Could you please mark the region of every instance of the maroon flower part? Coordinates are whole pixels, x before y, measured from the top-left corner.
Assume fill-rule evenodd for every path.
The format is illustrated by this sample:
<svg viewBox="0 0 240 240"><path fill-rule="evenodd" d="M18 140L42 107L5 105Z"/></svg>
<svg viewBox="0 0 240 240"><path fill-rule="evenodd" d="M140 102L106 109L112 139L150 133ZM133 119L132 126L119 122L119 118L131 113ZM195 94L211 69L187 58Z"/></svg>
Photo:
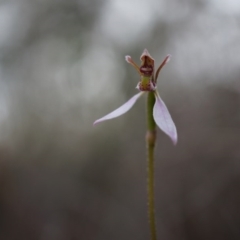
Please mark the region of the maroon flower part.
<svg viewBox="0 0 240 240"><path fill-rule="evenodd" d="M136 87L140 92L134 96L124 104L112 112L94 122L94 125L100 122L111 119L115 118L125 113L130 110L137 100L146 92L153 92L155 96L155 102L153 110L153 116L155 121L157 125L163 132L169 136L174 144L178 143L177 142L177 132L176 127L166 106L162 99L157 91L157 80L159 73L162 68L170 59L170 55L167 55L164 60L158 68L154 75L154 60L146 49L145 49L140 57L141 63L140 67L134 62L130 56L125 57L126 61L132 65L138 72L140 76L140 80Z"/></svg>

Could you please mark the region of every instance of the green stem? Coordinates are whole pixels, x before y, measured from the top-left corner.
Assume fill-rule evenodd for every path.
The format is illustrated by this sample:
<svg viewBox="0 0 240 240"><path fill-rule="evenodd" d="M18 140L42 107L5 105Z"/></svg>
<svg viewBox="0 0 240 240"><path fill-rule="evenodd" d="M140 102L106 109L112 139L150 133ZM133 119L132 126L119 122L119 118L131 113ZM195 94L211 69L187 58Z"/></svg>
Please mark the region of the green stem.
<svg viewBox="0 0 240 240"><path fill-rule="evenodd" d="M148 94L147 101L147 132L146 136L147 150L147 162L148 166L147 168L148 188L148 208L149 220L151 236L151 240L157 240L156 231L155 216L154 195L154 150L156 138L156 126L155 122L153 118L153 108L155 101L155 97L153 92L149 92Z"/></svg>

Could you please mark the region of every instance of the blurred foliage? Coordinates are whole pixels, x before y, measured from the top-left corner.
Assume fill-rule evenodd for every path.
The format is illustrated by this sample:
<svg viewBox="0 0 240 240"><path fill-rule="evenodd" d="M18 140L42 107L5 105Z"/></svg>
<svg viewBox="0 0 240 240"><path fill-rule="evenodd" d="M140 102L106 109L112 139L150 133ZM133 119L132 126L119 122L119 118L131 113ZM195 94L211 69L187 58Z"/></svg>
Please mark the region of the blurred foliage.
<svg viewBox="0 0 240 240"><path fill-rule="evenodd" d="M168 53L172 53L173 59L160 74L159 90L171 113L179 131L179 144L174 148L169 139L159 131L156 158L156 200L157 226L159 239L177 240L182 239L239 239L240 210L239 206L240 168L240 112L239 57L236 53L240 51L239 34L240 14L223 12L210 1L199 0L195 1L141 1L138 6L135 1L37 0L1 0L0 11L0 133L0 239L8 240L19 239L59 240L80 239L149 239L146 198L145 127L145 99L140 100L133 110L120 118L92 128L92 122L118 106L133 94L138 78L134 70L124 62L124 56L128 54L137 60L146 46L158 64Z"/></svg>

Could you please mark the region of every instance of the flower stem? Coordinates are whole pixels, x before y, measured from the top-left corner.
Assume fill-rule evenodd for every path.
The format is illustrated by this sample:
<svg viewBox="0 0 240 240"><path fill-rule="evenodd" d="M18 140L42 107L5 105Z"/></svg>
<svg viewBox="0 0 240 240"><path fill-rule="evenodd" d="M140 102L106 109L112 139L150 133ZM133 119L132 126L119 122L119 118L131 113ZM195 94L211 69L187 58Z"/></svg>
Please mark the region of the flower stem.
<svg viewBox="0 0 240 240"><path fill-rule="evenodd" d="M151 236L151 240L157 240L156 231L155 216L154 195L154 150L156 138L156 126L155 122L153 118L153 108L155 101L155 97L153 92L149 92L148 94L147 101L147 132L146 136L147 150L147 176L148 184L147 182L148 188L148 211L150 228Z"/></svg>

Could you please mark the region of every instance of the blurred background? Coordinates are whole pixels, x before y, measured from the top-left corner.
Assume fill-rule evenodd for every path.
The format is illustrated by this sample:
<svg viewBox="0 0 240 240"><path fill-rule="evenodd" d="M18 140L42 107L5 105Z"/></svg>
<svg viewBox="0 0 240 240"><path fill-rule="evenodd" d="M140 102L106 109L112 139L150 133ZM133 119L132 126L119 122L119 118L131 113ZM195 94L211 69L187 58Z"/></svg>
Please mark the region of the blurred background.
<svg viewBox="0 0 240 240"><path fill-rule="evenodd" d="M158 83L158 88L176 124L179 135L179 143L175 148L167 136L158 130L156 157L156 206L158 239L177 240L240 239L240 40L240 0L145 0L0 0L0 239L7 240L76 240L80 239L95 240L149 239L146 196L145 121L145 98L140 99L131 111L122 117L92 127L94 121L118 107L136 93L135 87L139 79L138 72L124 61L125 55L130 55L138 62L143 49L147 48L158 65L169 52L173 58L162 71Z"/></svg>

